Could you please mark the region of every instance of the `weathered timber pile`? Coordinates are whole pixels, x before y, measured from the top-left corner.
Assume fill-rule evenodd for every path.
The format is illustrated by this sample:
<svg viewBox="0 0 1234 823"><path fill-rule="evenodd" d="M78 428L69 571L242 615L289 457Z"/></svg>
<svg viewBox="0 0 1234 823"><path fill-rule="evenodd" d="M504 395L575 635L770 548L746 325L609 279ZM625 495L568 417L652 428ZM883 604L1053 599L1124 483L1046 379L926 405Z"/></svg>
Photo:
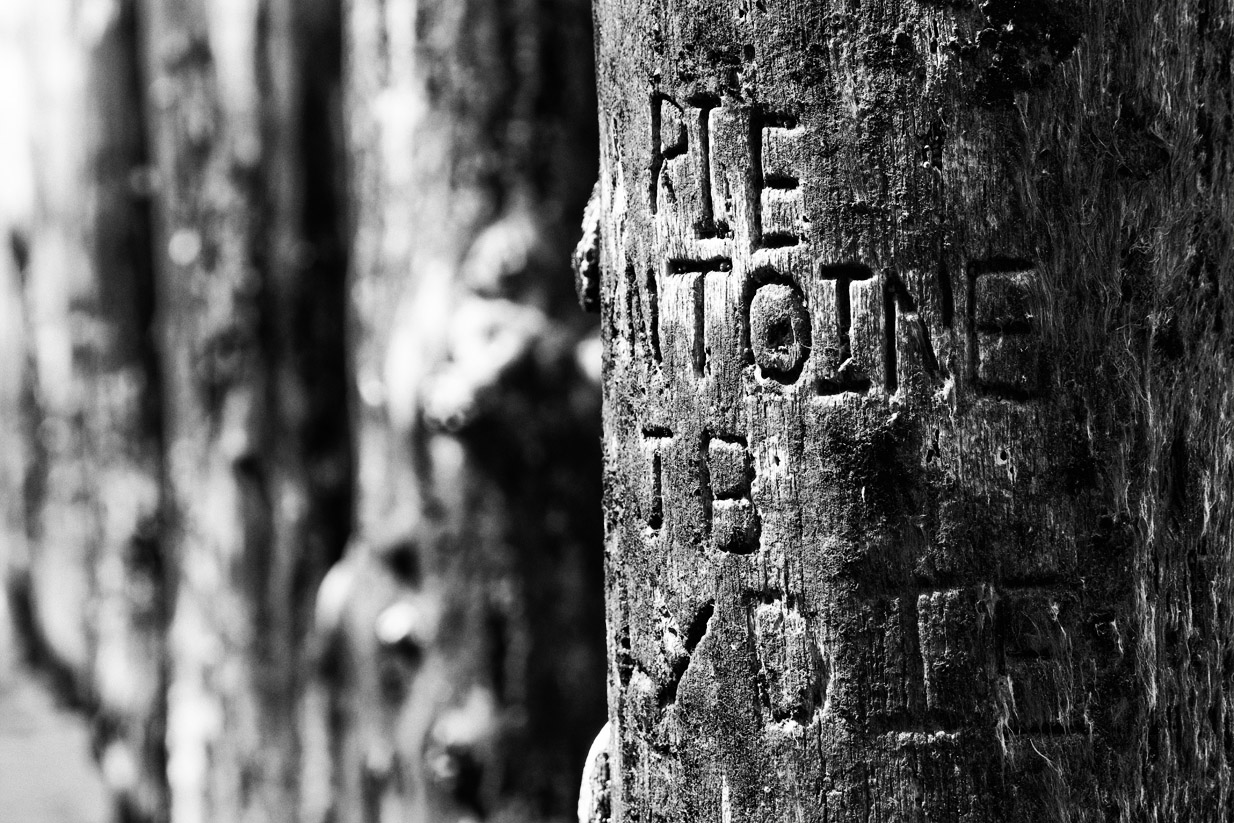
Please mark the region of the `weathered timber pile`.
<svg viewBox="0 0 1234 823"><path fill-rule="evenodd" d="M830 2L826 0L599 0L596 5L602 160L595 251L605 356L606 539L613 821L1226 821L1234 814L1232 680L1231 328L1234 13L1213 2Z"/></svg>

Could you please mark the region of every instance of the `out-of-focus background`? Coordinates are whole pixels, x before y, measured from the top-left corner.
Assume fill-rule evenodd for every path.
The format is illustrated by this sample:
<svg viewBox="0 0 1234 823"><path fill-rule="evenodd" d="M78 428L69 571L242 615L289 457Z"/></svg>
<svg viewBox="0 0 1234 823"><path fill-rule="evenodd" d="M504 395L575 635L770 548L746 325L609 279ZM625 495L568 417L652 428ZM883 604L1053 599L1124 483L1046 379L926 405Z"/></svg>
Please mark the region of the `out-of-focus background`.
<svg viewBox="0 0 1234 823"><path fill-rule="evenodd" d="M0 821L60 823L518 821L571 819L584 755L605 717L598 335L576 304L568 265L597 165L589 0L14 0L0 5L0 597Z"/></svg>

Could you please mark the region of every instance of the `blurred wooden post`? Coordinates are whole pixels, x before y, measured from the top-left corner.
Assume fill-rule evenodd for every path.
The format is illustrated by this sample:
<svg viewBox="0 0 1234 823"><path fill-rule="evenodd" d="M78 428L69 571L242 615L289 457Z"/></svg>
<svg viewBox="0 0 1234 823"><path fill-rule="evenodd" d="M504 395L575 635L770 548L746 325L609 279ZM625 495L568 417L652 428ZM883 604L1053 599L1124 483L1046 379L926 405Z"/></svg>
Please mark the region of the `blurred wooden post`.
<svg viewBox="0 0 1234 823"><path fill-rule="evenodd" d="M574 809L577 769L602 718L598 410L594 358L578 354L590 325L572 309L567 262L595 163L587 4L578 0L353 0L347 8L348 128L355 198L355 261L350 293L357 441L357 540L321 590L319 626L328 651L326 676L335 715L335 813L340 821L399 820L542 819Z"/></svg>
<svg viewBox="0 0 1234 823"><path fill-rule="evenodd" d="M298 808L299 730L303 638L313 591L346 537L349 484L342 368L342 312L327 309L340 304L343 264L329 100L339 61L329 3L172 1L145 4L147 107L157 184L155 254L159 301L159 342L164 372L165 432L170 519L165 538L171 566L174 613L170 631L167 748L173 822L295 820Z"/></svg>

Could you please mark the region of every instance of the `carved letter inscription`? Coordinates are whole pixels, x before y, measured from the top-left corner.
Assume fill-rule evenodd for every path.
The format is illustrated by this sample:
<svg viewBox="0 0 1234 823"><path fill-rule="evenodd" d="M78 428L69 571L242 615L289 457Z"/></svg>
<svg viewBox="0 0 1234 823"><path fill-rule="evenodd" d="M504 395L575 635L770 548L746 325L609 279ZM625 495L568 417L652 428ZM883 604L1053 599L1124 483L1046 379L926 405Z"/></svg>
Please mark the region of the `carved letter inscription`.
<svg viewBox="0 0 1234 823"><path fill-rule="evenodd" d="M783 248L795 246L802 242L806 221L795 157L801 152L804 131L799 128L795 119L786 115L763 115L759 135L759 141L754 147L756 169L761 181L758 215L760 245L765 248Z"/></svg>
<svg viewBox="0 0 1234 823"><path fill-rule="evenodd" d="M759 287L752 298L749 309L750 344L755 362L763 375L787 383L794 382L800 374L801 368L811 349L810 319L797 288L785 283L768 283Z"/></svg>
<svg viewBox="0 0 1234 823"><path fill-rule="evenodd" d="M972 328L971 356L978 386L986 392L1022 401L1040 393L1044 389L1040 343L1035 333L1034 313L1032 307L1032 286L1037 274L1031 262L1006 258L995 258L970 265Z"/></svg>
<svg viewBox="0 0 1234 823"><path fill-rule="evenodd" d="M703 436L703 489L710 516L710 527L714 546L720 550L737 554L750 554L759 549L760 520L751 498L751 482L753 478L753 463L744 437Z"/></svg>
<svg viewBox="0 0 1234 823"><path fill-rule="evenodd" d="M821 321L816 368L816 390L821 395L835 395L847 392L863 394L869 391L883 361L882 346L884 335L880 326L882 319L882 287L870 269L860 264L820 265L817 275L825 281L820 303L816 309Z"/></svg>

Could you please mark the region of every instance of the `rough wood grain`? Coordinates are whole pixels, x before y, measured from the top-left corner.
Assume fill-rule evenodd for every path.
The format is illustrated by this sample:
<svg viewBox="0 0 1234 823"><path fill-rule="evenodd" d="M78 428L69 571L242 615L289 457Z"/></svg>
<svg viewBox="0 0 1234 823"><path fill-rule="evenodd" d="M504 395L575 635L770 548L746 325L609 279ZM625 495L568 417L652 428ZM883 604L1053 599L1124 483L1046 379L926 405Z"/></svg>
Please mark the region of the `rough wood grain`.
<svg viewBox="0 0 1234 823"><path fill-rule="evenodd" d="M605 392L606 534L614 821L997 821L1226 820L1231 812L1229 691L1231 515L1229 311L1232 13L1213 2L844 2L825 0L597 0L596 9L602 159L599 242Z"/></svg>

